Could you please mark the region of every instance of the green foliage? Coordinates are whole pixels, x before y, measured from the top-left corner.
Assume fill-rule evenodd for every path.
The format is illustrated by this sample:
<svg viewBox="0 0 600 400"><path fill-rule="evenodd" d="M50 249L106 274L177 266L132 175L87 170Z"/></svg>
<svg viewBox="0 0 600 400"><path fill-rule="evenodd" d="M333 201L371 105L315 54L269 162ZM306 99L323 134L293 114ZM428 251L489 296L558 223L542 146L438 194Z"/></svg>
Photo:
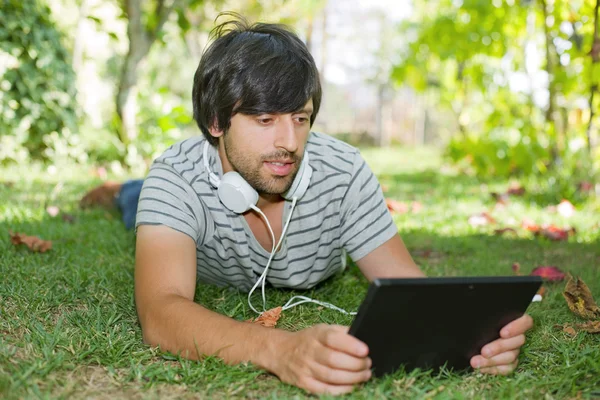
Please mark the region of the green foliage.
<svg viewBox="0 0 600 400"><path fill-rule="evenodd" d="M478 1L437 0L433 1L415 1L415 17L400 26L400 34L407 38L400 63L394 69L392 75L396 82L434 94L436 108L455 117L457 134L451 138L446 154L452 161L466 163L478 176L546 176L567 184L551 189L563 195L575 190L574 182L561 176L577 174L581 180L598 179L598 150L585 150L585 133L589 123L590 107L586 106L591 87L600 76L594 72L589 53L591 47L594 19L593 11L596 0L569 2L564 0L519 2L510 0ZM537 98L531 85L545 73L548 78L545 88L537 88ZM539 67L531 66L531 62L540 56Z"/></svg>
<svg viewBox="0 0 600 400"><path fill-rule="evenodd" d="M69 62L69 56L61 42L61 36L50 17L50 9L36 0L23 1L15 0L4 0L0 9L0 104L0 161L24 161L29 157L54 159L68 157L81 161L85 161L86 155L82 148L78 146L76 131L75 76Z"/></svg>

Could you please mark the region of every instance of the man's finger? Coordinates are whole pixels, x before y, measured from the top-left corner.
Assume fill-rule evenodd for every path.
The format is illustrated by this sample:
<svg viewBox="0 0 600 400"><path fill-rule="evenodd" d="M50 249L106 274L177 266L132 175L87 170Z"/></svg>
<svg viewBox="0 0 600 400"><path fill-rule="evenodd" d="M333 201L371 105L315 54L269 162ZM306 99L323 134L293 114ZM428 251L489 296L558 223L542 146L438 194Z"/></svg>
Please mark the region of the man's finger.
<svg viewBox="0 0 600 400"><path fill-rule="evenodd" d="M517 319L511 322L501 329L500 334L501 338L507 338L517 336L523 334L528 330L532 328L534 324L531 315L525 314Z"/></svg>
<svg viewBox="0 0 600 400"><path fill-rule="evenodd" d="M519 353L519 349L516 350L508 351L500 354L488 359L479 355L475 356L471 359L471 366L474 368L480 368L480 369L497 366L508 365L513 363L517 360Z"/></svg>
<svg viewBox="0 0 600 400"><path fill-rule="evenodd" d="M362 371L369 370L372 365L371 359L367 357L356 357L344 352L335 350L325 347L323 351L321 351L316 355L317 361L321 364L331 368L352 371Z"/></svg>
<svg viewBox="0 0 600 400"><path fill-rule="evenodd" d="M312 393L317 394L328 394L337 395L349 393L354 389L354 385L333 385L322 382L314 378L308 378L304 381L299 382L298 386Z"/></svg>
<svg viewBox="0 0 600 400"><path fill-rule="evenodd" d="M356 357L366 357L369 351L368 346L363 342L347 333L338 326L333 326L332 329L323 329L320 333L319 338L320 342L329 348L343 352Z"/></svg>
<svg viewBox="0 0 600 400"><path fill-rule="evenodd" d="M479 372L487 374L496 375L507 375L513 372L516 368L518 364L518 361L514 361L516 362L507 365L503 365L485 368L480 369Z"/></svg>
<svg viewBox="0 0 600 400"><path fill-rule="evenodd" d="M482 356L489 359L499 354L517 349L519 349L525 342L525 337L522 333L521 335L505 339L500 338L484 346L481 351Z"/></svg>
<svg viewBox="0 0 600 400"><path fill-rule="evenodd" d="M311 368L314 378L326 384L341 385L351 385L365 382L371 378L371 370L353 371L349 371L331 368L320 364L315 364Z"/></svg>

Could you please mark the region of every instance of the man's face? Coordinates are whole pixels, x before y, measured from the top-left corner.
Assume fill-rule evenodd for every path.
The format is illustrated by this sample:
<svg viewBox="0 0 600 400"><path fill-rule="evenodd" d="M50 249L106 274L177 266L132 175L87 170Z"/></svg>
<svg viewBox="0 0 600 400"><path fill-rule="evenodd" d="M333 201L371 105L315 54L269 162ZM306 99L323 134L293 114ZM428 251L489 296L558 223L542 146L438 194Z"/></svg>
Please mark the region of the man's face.
<svg viewBox="0 0 600 400"><path fill-rule="evenodd" d="M260 194L272 195L285 193L290 187L299 169L310 130L310 118L313 108L311 99L302 109L290 114L273 114L251 115L237 114L232 117L230 129L226 133L220 143L223 147L231 168L224 163L224 173L234 169Z"/></svg>

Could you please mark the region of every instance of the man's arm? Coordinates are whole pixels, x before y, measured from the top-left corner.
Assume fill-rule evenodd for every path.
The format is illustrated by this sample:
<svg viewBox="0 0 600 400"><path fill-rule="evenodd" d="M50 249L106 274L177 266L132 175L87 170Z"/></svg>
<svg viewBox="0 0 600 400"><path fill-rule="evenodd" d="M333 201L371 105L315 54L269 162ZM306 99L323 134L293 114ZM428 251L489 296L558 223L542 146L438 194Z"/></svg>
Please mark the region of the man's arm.
<svg viewBox="0 0 600 400"><path fill-rule="evenodd" d="M319 325L297 332L289 332L234 320L209 310L193 302L196 284L196 245L190 237L165 226L141 225L137 230L135 281L135 301L145 343L193 359L198 359L205 355L215 355L232 364L248 361L277 375L282 380L314 393L343 393L351 391L354 384L369 380L371 362L367 355L368 349L364 343L346 333L347 327Z"/></svg>
<svg viewBox="0 0 600 400"><path fill-rule="evenodd" d="M398 233L386 242L367 255L356 262L363 275L371 282L376 278L425 277L425 275L414 262L402 240Z"/></svg>
<svg viewBox="0 0 600 400"><path fill-rule="evenodd" d="M482 372L492 374L510 374L517 366L520 348L525 342L525 332L533 327L533 319L527 314L513 321L503 328L500 333L500 338L484 346L480 355L474 356L471 360L472 368L478 368ZM362 272L369 281L379 278L397 278L426 277L414 262L399 235L397 234L370 253L356 262Z"/></svg>

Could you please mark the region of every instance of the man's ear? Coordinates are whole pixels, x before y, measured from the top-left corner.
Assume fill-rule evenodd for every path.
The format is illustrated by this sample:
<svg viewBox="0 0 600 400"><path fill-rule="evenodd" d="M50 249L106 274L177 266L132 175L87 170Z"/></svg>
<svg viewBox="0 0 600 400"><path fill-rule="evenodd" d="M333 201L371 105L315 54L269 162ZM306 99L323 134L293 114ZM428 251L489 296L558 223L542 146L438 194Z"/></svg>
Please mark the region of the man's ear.
<svg viewBox="0 0 600 400"><path fill-rule="evenodd" d="M223 135L223 130L219 129L217 125L216 120L208 129L210 134L214 137L217 138Z"/></svg>

